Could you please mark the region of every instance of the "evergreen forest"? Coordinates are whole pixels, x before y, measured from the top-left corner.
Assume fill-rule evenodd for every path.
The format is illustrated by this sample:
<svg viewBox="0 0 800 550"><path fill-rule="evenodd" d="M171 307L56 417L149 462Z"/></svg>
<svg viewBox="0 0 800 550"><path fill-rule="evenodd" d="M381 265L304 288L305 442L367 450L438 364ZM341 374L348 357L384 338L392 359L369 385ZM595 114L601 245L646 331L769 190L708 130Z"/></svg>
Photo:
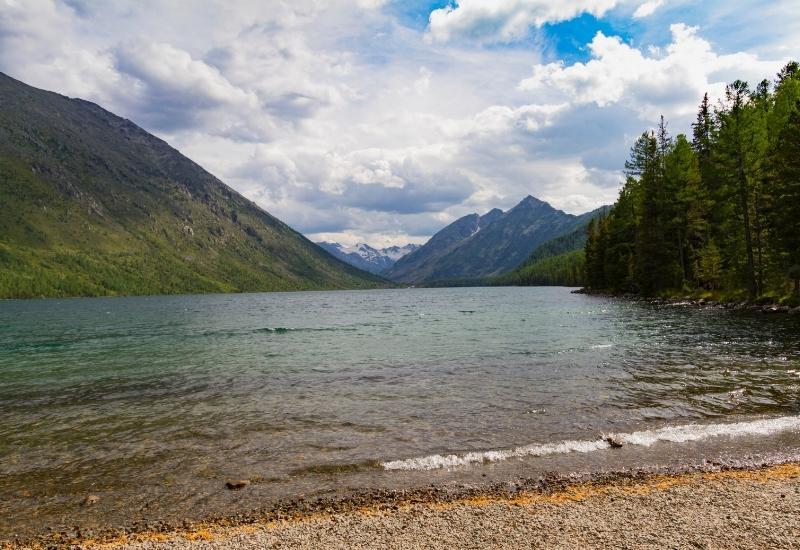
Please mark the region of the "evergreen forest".
<svg viewBox="0 0 800 550"><path fill-rule="evenodd" d="M626 181L611 211L588 224L585 249L587 286L590 290L655 296L668 296L699 293L726 299L797 301L800 293L800 65L792 61L782 68L773 83L765 80L752 87L740 79L728 85L723 98L712 105L707 93L702 100L690 135L671 136L663 116L656 129L645 132L637 139L625 164Z"/></svg>

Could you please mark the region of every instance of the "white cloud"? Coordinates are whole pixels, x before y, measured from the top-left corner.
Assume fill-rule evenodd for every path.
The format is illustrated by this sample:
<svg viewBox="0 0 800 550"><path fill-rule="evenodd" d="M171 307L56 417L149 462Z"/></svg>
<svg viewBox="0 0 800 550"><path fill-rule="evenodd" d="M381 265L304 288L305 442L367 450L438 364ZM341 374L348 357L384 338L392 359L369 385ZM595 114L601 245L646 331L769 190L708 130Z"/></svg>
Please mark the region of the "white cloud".
<svg viewBox="0 0 800 550"><path fill-rule="evenodd" d="M601 16L617 5L618 0L564 0L560 1L544 0L459 0L456 4L435 10L429 16L429 36L436 41L445 41L460 37L499 42L508 42L524 37L530 27L540 27L546 23L553 23L567 20L583 13L589 13L596 16Z"/></svg>
<svg viewBox="0 0 800 550"><path fill-rule="evenodd" d="M376 9L381 7L386 4L387 0L356 0L359 7L366 9Z"/></svg>
<svg viewBox="0 0 800 550"><path fill-rule="evenodd" d="M255 95L233 86L219 71L200 60L193 59L189 53L166 43L155 43L149 42L124 46L116 52L117 67L122 72L136 78L146 86L154 89L161 99L179 97L183 100L190 96L200 107L221 104L256 106L257 99Z"/></svg>
<svg viewBox="0 0 800 550"><path fill-rule="evenodd" d="M634 18L642 18L647 17L653 14L659 8L664 4L664 0L649 0L640 5L634 12L633 15Z"/></svg>
<svg viewBox="0 0 800 550"><path fill-rule="evenodd" d="M716 54L709 42L698 36L698 29L681 24L671 25L672 41L660 56L658 49L648 57L642 51L627 44L617 37L608 37L599 31L589 46L593 59L585 63L576 63L567 67L562 62L535 66L532 76L520 82L520 89L552 99L566 100L575 105L593 103L599 107L620 103L637 112L642 119L652 121L661 114L671 117L681 118L693 112L703 93L708 92L713 96L720 96L727 83L736 78L759 80L774 72L784 60L763 61L748 53Z"/></svg>
<svg viewBox="0 0 800 550"><path fill-rule="evenodd" d="M568 19L580 13L605 14L618 3L625 14L640 0L548 2L529 0L466 1L432 15L428 29L405 28L392 14L392 4L378 0L208 1L201 3L146 0L137 3L39 0L0 0L0 70L33 85L92 100L159 135L264 208L315 239L336 237L348 244L363 240L378 245L418 242L463 214L511 207L529 193L576 214L615 200L621 165L634 138L663 111L678 129L686 128L704 91L720 91L725 83L740 77L754 81L772 75L781 65L775 56L723 50L691 26L673 25L671 44L650 48L599 33L589 45L591 59L583 64L544 63L534 47L480 46L485 42L516 40L538 25ZM796 41L785 39L790 54L797 51Z"/></svg>

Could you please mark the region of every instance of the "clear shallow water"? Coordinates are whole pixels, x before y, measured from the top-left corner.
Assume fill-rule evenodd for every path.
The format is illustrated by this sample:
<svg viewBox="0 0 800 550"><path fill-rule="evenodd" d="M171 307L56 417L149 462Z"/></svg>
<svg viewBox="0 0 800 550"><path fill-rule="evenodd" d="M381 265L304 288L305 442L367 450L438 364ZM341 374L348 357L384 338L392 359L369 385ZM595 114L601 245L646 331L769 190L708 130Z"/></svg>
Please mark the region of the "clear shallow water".
<svg viewBox="0 0 800 550"><path fill-rule="evenodd" d="M491 468L486 462L504 462L503 475L557 466L591 468L591 462L574 463L576 454L591 455L597 464L608 468L615 460L598 434L618 432L627 443L659 451L661 442L687 443L675 456L724 437L731 448L743 445L737 438L778 437L783 449L800 448L800 319L786 315L762 316L725 311L659 307L574 294L563 288L459 288L0 302L0 536L73 520L87 523L184 514L195 517L256 507L271 499L337 493L375 485L392 486L455 479ZM243 477L255 483L244 492L225 491L224 481ZM86 494L101 494L101 505L88 509L77 506ZM637 454L634 461L651 461L651 455Z"/></svg>

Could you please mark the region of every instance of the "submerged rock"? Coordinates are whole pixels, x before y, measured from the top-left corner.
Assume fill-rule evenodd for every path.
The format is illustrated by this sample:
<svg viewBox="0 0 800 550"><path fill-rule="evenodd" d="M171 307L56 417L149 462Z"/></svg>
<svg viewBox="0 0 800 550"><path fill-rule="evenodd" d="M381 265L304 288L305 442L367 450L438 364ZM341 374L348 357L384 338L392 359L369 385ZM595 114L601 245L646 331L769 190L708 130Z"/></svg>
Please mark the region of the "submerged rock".
<svg viewBox="0 0 800 550"><path fill-rule="evenodd" d="M83 507L84 506L90 506L95 504L99 502L100 498L99 496L95 495L87 495L82 502Z"/></svg>
<svg viewBox="0 0 800 550"><path fill-rule="evenodd" d="M619 448L623 446L624 442L618 437L614 435L603 435L603 440L609 444L611 448Z"/></svg>
<svg viewBox="0 0 800 550"><path fill-rule="evenodd" d="M227 489L232 490L238 490L250 485L251 482L248 480L235 480L233 481L228 481L225 485Z"/></svg>

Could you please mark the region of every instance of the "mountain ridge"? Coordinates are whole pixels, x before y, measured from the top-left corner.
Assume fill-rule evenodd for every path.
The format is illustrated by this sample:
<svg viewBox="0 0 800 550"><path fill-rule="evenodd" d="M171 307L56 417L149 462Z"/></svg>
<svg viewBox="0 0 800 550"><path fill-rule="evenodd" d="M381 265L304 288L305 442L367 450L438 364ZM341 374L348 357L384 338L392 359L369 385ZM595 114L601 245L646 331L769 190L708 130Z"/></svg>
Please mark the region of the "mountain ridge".
<svg viewBox="0 0 800 550"><path fill-rule="evenodd" d="M359 243L349 248L337 242L323 241L315 243L339 259L357 268L376 274L380 274L393 266L402 257L418 249L419 245L409 243L403 246L394 246L377 249L365 243Z"/></svg>
<svg viewBox="0 0 800 550"><path fill-rule="evenodd" d="M0 72L0 297L20 297L261 291L336 288L367 288L382 285L386 282L335 259L294 230L241 195L155 135L89 101L67 97L29 86Z"/></svg>
<svg viewBox="0 0 800 550"><path fill-rule="evenodd" d="M581 286L585 284L585 266L584 249L587 239L587 228L590 220L599 218L610 211L611 206L603 206L581 216L584 223L570 232L545 242L534 249L527 259L516 267L493 278L490 283L497 285L541 286Z"/></svg>
<svg viewBox="0 0 800 550"><path fill-rule="evenodd" d="M484 215L488 223L480 224L481 215L471 214L460 218L441 230L419 249L396 263L385 275L395 281L405 283L428 283L439 281L476 280L493 277L511 270L525 261L539 245L574 230L587 222L593 212L576 216L556 209L531 195L527 195L516 205L505 213L496 208Z"/></svg>
<svg viewBox="0 0 800 550"><path fill-rule="evenodd" d="M420 273L426 273L435 268L436 262L449 253L465 240L475 235L495 221L503 215L503 211L496 208L491 210L482 216L476 213L467 215L453 222L435 234L423 245L415 251L396 262L394 266L385 272L386 276L393 280L401 282L418 282L410 276L414 273L418 279Z"/></svg>

